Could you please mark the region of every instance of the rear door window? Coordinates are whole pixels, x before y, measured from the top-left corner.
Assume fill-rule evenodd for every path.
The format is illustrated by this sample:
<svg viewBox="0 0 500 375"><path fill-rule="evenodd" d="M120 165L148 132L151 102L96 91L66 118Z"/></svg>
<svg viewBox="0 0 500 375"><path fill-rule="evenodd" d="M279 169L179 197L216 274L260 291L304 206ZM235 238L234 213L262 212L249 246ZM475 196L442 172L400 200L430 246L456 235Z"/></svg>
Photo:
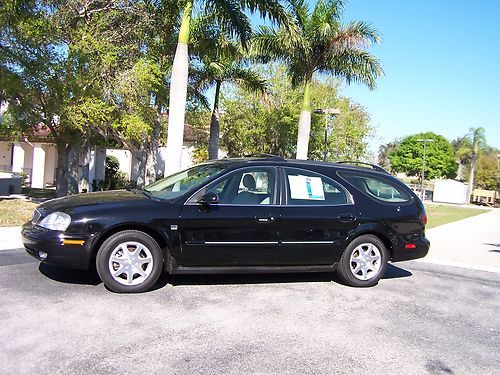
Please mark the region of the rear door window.
<svg viewBox="0 0 500 375"><path fill-rule="evenodd" d="M287 205L342 205L352 203L350 196L344 188L334 181L327 177L314 172L300 169L290 168L285 168L287 191Z"/></svg>
<svg viewBox="0 0 500 375"><path fill-rule="evenodd" d="M394 183L388 180L378 176L371 176L345 172L339 172L338 174L359 190L369 196L377 200L390 203L399 203L411 201L411 196L402 186L398 186Z"/></svg>

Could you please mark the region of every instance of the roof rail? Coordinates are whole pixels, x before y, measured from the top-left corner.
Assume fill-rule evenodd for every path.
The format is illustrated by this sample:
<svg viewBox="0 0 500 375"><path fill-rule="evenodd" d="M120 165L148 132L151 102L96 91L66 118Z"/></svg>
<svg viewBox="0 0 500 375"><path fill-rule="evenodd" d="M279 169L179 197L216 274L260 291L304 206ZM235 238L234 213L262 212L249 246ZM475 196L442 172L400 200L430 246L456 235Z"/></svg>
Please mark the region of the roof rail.
<svg viewBox="0 0 500 375"><path fill-rule="evenodd" d="M271 154L259 153L256 153L247 155L243 156L245 157L264 158L268 158L278 160L285 160L283 157Z"/></svg>
<svg viewBox="0 0 500 375"><path fill-rule="evenodd" d="M341 164L349 164L366 166L370 166L373 170L381 172L388 174L390 174L390 173L381 167L375 164L368 163L357 161L339 161L336 163Z"/></svg>

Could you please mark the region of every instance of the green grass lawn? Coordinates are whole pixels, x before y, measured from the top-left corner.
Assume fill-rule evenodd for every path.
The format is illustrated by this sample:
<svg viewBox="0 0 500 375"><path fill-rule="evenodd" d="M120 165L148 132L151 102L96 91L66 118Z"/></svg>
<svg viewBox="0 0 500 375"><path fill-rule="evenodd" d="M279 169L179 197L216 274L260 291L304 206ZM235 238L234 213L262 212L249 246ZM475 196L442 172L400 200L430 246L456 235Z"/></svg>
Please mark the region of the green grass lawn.
<svg viewBox="0 0 500 375"><path fill-rule="evenodd" d="M490 210L462 207L458 207L443 205L430 205L426 206L426 210L428 218L428 222L426 226L427 229L459 220L469 217L481 214Z"/></svg>
<svg viewBox="0 0 500 375"><path fill-rule="evenodd" d="M32 218L33 212L38 204L33 202L21 199L5 199L0 201L0 226L19 226L23 224Z"/></svg>

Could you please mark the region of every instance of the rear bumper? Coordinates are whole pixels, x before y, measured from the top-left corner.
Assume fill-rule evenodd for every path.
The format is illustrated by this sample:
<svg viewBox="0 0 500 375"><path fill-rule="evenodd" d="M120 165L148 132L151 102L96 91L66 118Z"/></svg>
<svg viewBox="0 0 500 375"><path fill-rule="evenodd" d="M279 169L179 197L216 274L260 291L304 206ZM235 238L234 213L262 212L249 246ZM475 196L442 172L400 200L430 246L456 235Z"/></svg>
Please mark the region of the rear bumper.
<svg viewBox="0 0 500 375"><path fill-rule="evenodd" d="M81 236L67 235L62 232L54 231L39 227L30 223L26 223L23 227L22 232L22 240L27 253L44 263L71 268L82 269L88 269L92 255L92 251L91 242L92 236ZM85 242L82 244L65 244L63 240L80 240ZM41 257L42 253L46 253L46 258Z"/></svg>
<svg viewBox="0 0 500 375"><path fill-rule="evenodd" d="M421 258L425 257L428 253L430 246L430 241L422 235L417 241L412 241L411 243L401 240L397 244L393 246L391 257L392 262L396 262L409 260ZM416 248L406 248L405 246L410 244L414 244Z"/></svg>

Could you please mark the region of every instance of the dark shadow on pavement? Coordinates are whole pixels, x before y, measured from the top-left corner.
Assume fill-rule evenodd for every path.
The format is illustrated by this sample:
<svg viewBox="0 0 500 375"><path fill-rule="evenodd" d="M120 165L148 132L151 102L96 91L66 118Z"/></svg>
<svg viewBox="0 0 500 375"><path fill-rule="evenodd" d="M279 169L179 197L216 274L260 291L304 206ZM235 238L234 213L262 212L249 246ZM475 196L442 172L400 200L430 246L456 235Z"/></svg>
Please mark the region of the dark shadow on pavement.
<svg viewBox="0 0 500 375"><path fill-rule="evenodd" d="M164 276L166 283L170 284L174 286L181 285L221 285L244 284L258 284L281 283L323 282L338 281L336 275L326 272L319 273L281 273L241 274L224 274L202 275L170 275Z"/></svg>
<svg viewBox="0 0 500 375"><path fill-rule="evenodd" d="M247 274L224 274L202 275L166 275L164 272L157 282L150 290L151 291L160 289L169 284L173 286L190 285L221 285L254 284L287 283L294 283L315 282L319 283L332 282L343 284L335 272L319 272L317 273L277 273ZM86 271L64 268L40 263L39 270L42 274L51 279L58 282L67 283L89 285L98 285L102 283L95 269ZM406 270L388 263L385 275L384 274L383 279L392 279L412 276L412 273Z"/></svg>
<svg viewBox="0 0 500 375"><path fill-rule="evenodd" d="M484 243L484 245L491 246L495 247L500 248L500 243ZM493 249L489 250L489 252L493 252L500 253L500 249Z"/></svg>
<svg viewBox="0 0 500 375"><path fill-rule="evenodd" d="M402 278L412 276L412 273L409 271L399 267L392 264L388 264L387 267L385 274L382 279L389 279Z"/></svg>
<svg viewBox="0 0 500 375"><path fill-rule="evenodd" d="M39 267L39 271L45 276L55 281L66 283L74 284L91 285L98 285L102 283L96 271L92 269L87 271L85 270L78 270L54 266L43 263L40 263Z"/></svg>
<svg viewBox="0 0 500 375"><path fill-rule="evenodd" d="M159 280L157 289L167 284L175 286L180 285L220 285L243 284L258 284L281 283L328 282L335 282L339 284L344 284L338 277L336 273L330 272L319 272L315 273L277 273L247 274L229 274L207 275L165 275ZM412 276L411 272L391 264L388 264L385 274L382 279L392 279Z"/></svg>

